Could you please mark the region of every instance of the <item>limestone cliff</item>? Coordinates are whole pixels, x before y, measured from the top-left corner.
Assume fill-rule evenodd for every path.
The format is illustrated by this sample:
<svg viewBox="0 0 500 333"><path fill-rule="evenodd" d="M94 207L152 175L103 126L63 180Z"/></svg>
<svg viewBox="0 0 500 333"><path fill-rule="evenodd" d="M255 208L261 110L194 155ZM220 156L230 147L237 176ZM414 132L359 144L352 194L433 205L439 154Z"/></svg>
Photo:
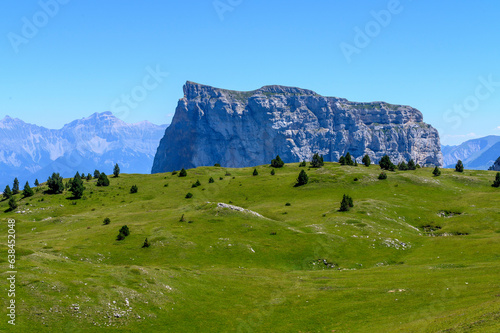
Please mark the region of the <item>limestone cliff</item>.
<svg viewBox="0 0 500 333"><path fill-rule="evenodd" d="M166 130L155 157L152 172L157 173L200 166L211 166L217 163L227 167L241 167L268 164L278 153L285 162L296 162L310 159L315 152L323 154L326 161L338 161L339 157L349 151L359 162L364 154L368 154L377 163L384 154L388 154L394 162L413 159L422 165L443 165L439 134L436 129L425 123L421 112L409 106L394 105L383 102L360 103L334 97L323 97L312 91L298 88L279 86L266 86L255 91L243 92L220 89L187 81L184 87L184 97L180 99L171 124Z"/></svg>

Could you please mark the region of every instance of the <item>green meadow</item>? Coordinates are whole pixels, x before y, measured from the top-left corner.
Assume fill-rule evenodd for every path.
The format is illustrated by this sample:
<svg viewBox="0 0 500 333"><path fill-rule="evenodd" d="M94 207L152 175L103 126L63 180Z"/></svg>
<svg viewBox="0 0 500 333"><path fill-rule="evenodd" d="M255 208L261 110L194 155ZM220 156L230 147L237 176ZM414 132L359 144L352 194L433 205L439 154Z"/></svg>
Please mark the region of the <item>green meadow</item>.
<svg viewBox="0 0 500 333"><path fill-rule="evenodd" d="M34 196L23 199L16 194L18 209L8 212L8 200L0 201L0 239L1 305L0 330L8 332L96 332L104 330L125 332L500 332L500 189L491 187L496 172L466 170L463 174L444 168L440 177L434 177L430 168L407 171L387 172L388 180L379 180L380 167L342 166L336 163L327 163L319 170L288 163L271 175L271 166L257 166L258 175L252 176L254 168L229 169L218 167L203 167L187 170L187 178L170 173L149 175L122 174L117 178L109 177L110 187L97 187L95 178L85 182L84 198L72 201L70 192L56 195L45 194L45 183L37 188ZM16 326L8 325L7 242L7 219L16 219ZM353 197L354 206L349 212L338 212L344 194ZM309 184L293 187L302 168L309 174ZM117 241L119 230L126 224L131 232L124 240ZM220 203L242 207L247 211L218 207ZM137 185L138 193L130 193L131 185ZM111 220L107 226L102 223L107 216ZM150 247L142 248L147 237ZM201 186L191 187L199 179Z"/></svg>

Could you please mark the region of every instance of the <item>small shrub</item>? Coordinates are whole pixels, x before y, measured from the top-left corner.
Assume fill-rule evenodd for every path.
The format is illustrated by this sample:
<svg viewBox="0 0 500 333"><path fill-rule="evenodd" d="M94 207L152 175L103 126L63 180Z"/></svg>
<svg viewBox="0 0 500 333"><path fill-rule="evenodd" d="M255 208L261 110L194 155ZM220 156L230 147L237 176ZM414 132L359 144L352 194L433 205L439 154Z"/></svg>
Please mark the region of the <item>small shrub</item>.
<svg viewBox="0 0 500 333"><path fill-rule="evenodd" d="M272 169L270 174L274 176L275 174L275 169Z"/></svg>
<svg viewBox="0 0 500 333"><path fill-rule="evenodd" d="M111 222L109 217L106 217L103 221L103 225L109 225L110 223Z"/></svg>
<svg viewBox="0 0 500 333"><path fill-rule="evenodd" d="M209 179L209 183L214 183L215 181L213 177L210 177Z"/></svg>
<svg viewBox="0 0 500 333"><path fill-rule="evenodd" d="M231 173L228 171L226 171L225 174L225 176L231 176Z"/></svg>
<svg viewBox="0 0 500 333"><path fill-rule="evenodd" d="M258 174L258 172L256 168L255 168L253 172L253 176L257 176Z"/></svg>
<svg viewBox="0 0 500 333"><path fill-rule="evenodd" d="M174 170L174 172L173 170L171 174L173 175L176 175L178 172Z"/></svg>
<svg viewBox="0 0 500 333"><path fill-rule="evenodd" d="M179 173L179 177L185 177L187 176L187 172L183 167Z"/></svg>
<svg viewBox="0 0 500 333"><path fill-rule="evenodd" d="M287 206L291 206L291 203L288 202L284 205Z"/></svg>
<svg viewBox="0 0 500 333"><path fill-rule="evenodd" d="M185 197L187 199L189 199L193 197L193 194L191 193L187 193Z"/></svg>
<svg viewBox="0 0 500 333"><path fill-rule="evenodd" d="M216 163L215 162L214 167L220 167L222 166L218 163Z"/></svg>
<svg viewBox="0 0 500 333"><path fill-rule="evenodd" d="M179 222L185 222L186 221L184 215L185 214L183 214L180 219Z"/></svg>
<svg viewBox="0 0 500 333"><path fill-rule="evenodd" d="M439 170L438 166L436 166L433 172L433 175L436 177L441 175L441 171Z"/></svg>
<svg viewBox="0 0 500 333"><path fill-rule="evenodd" d="M378 177L379 180L386 180L387 178L387 174L384 172L382 172Z"/></svg>
<svg viewBox="0 0 500 333"><path fill-rule="evenodd" d="M305 160L303 161L299 164L299 167L306 167L306 161Z"/></svg>
<svg viewBox="0 0 500 333"><path fill-rule="evenodd" d="M138 187L135 185L133 185L130 190L130 193L133 194L138 192Z"/></svg>
<svg viewBox="0 0 500 333"><path fill-rule="evenodd" d="M9 210L11 211L15 210L18 206L14 197L12 197L14 196L10 197L8 204L9 206Z"/></svg>
<svg viewBox="0 0 500 333"><path fill-rule="evenodd" d="M142 246L142 248L146 248L151 246L150 245L147 238L146 238Z"/></svg>
<svg viewBox="0 0 500 333"><path fill-rule="evenodd" d="M219 180L223 180L224 178L223 177L219 177Z"/></svg>

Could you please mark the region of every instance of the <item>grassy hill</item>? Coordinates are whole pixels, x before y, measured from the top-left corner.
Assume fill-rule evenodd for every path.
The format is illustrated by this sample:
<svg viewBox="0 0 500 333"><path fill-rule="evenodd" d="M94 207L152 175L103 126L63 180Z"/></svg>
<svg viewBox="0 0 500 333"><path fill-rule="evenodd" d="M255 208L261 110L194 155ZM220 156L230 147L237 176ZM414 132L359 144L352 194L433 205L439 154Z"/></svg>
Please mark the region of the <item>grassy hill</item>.
<svg viewBox="0 0 500 333"><path fill-rule="evenodd" d="M93 332L106 328L113 331L168 332L499 332L500 325L500 190L491 187L495 172L465 170L464 175L445 169L440 177L432 177L432 169L388 173L388 180L378 180L379 166L351 167L327 162L322 169L307 169L309 184L299 187L293 186L301 168L296 164L288 164L271 176L269 166L256 167L260 175L252 176L253 168L232 169L206 167L189 170L187 178L172 174L128 175L110 179L110 187L96 187L95 180L86 183L84 198L71 201L69 193L54 195L42 194L46 187L42 186L33 197L22 199L17 195L19 207L13 212L7 212L7 201L0 202L0 255L2 302L0 328L10 332ZM7 324L7 221L10 217L16 219L17 281L17 324L15 328ZM347 212L338 211L344 193L354 198L354 208ZM262 216L219 207L218 203L232 204L258 213ZM132 233L125 240L117 241L118 230L126 224ZM129 190L136 183L139 192L132 195ZM106 216L112 221L109 225L102 225ZM146 237L152 246L142 248ZM194 194L191 199L184 198L188 192ZM191 187L198 179L202 186Z"/></svg>

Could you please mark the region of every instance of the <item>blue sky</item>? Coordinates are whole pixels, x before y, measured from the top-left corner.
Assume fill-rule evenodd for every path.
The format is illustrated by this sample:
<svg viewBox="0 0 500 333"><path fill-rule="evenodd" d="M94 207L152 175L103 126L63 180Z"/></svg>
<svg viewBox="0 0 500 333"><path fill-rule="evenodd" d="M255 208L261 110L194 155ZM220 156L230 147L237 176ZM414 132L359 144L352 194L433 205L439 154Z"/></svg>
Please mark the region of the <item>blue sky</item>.
<svg viewBox="0 0 500 333"><path fill-rule="evenodd" d="M51 128L59 128L69 121L88 116L95 112L112 111L127 122L149 121L168 124L182 95L182 85L188 80L233 90L252 90L268 84L281 84L311 89L323 95L342 97L361 102L378 101L410 105L423 111L425 121L440 129L443 144L455 144L474 137L500 134L500 19L500 1L425 1L421 0L349 1L318 0L311 2L291 0L283 1L244 0L170 1L23 0L19 1L1 1L0 7L0 117L7 115Z"/></svg>

